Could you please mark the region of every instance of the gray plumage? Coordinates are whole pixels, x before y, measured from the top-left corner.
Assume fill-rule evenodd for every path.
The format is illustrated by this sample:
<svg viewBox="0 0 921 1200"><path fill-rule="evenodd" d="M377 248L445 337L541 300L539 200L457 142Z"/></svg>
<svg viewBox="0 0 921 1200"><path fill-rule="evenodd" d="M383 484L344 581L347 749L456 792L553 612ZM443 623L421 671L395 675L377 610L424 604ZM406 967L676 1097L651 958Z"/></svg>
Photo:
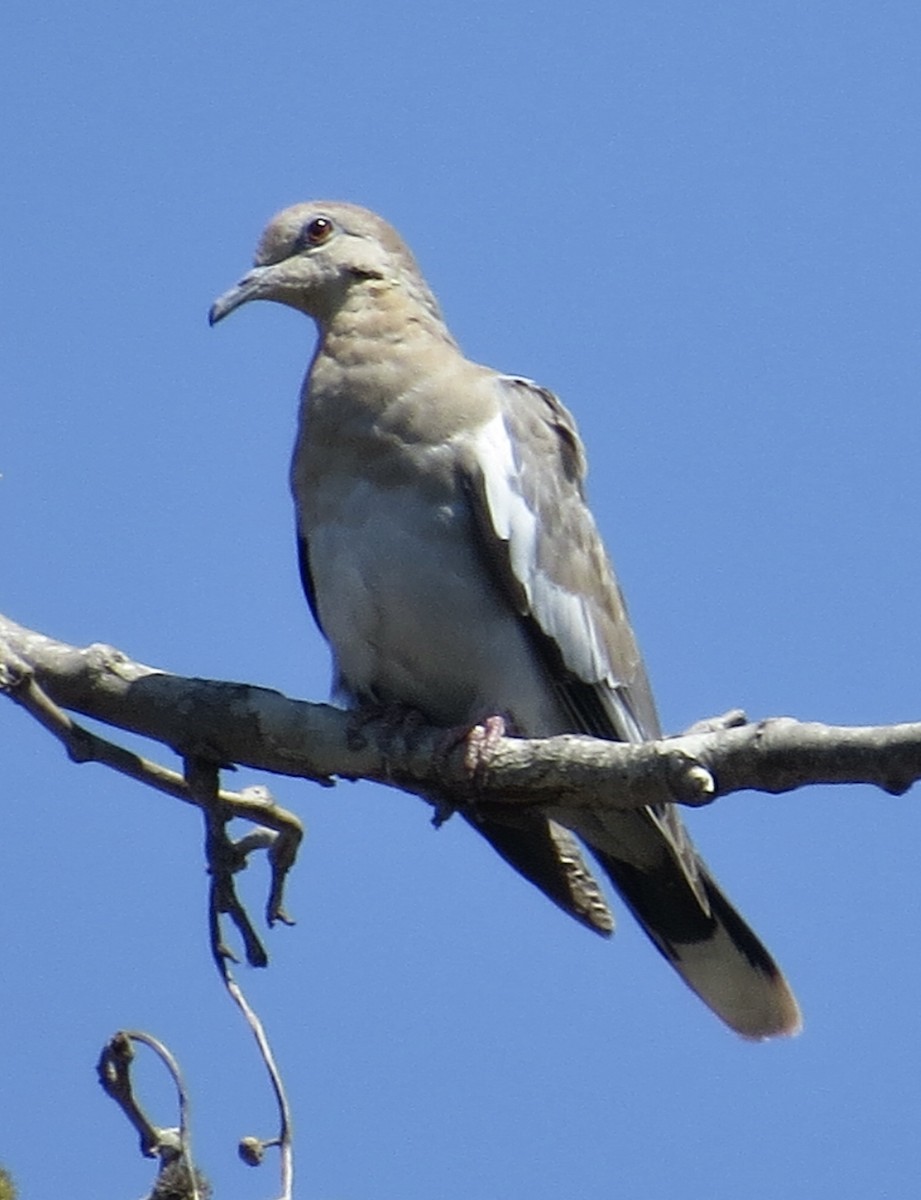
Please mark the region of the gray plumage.
<svg viewBox="0 0 921 1200"><path fill-rule="evenodd" d="M320 338L305 381L291 474L302 576L311 608L333 651L335 696L349 704L409 705L437 725L456 728L501 713L521 735L537 737L572 732L631 742L661 735L654 702L622 597L584 497L585 457L572 417L553 394L522 378L504 375L467 360L456 345L410 252L392 228L370 211L339 202L310 202L280 212L263 233L253 270L212 306L212 324L252 298L280 301L314 318ZM509 811L507 823L470 821L504 858L572 916L600 933L610 933L614 921L576 840L586 843L655 945L707 1004L733 1028L750 1039L793 1033L801 1026L796 1002L771 956L722 894L691 844L674 807L595 813L552 807L545 813Z"/></svg>

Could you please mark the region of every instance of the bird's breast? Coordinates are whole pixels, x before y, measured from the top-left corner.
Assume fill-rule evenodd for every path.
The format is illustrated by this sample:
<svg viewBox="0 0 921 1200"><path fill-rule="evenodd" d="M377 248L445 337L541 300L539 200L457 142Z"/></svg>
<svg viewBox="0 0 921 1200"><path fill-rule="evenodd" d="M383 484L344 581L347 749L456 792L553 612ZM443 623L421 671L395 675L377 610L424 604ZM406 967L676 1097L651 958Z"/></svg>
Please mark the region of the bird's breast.
<svg viewBox="0 0 921 1200"><path fill-rule="evenodd" d="M332 648L342 692L354 700L404 704L420 710L435 724L452 725L478 720L492 712L510 715L524 732L549 732L560 719L526 632L506 595L481 556L473 523L448 447L390 445L377 442L340 447L337 454L322 453L306 438L295 453L292 478L300 535L306 541L319 619Z"/></svg>

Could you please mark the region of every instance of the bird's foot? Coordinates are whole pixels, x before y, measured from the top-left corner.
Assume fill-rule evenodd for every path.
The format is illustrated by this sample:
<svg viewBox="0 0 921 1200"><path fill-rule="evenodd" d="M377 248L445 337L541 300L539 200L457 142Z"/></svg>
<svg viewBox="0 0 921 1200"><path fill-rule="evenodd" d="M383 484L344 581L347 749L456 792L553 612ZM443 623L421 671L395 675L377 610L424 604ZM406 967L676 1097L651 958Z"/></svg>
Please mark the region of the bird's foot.
<svg viewBox="0 0 921 1200"><path fill-rule="evenodd" d="M510 732L505 716L494 714L487 717L480 723L469 729L465 737L466 747L464 764L474 783L480 782L488 768L489 760L499 743Z"/></svg>
<svg viewBox="0 0 921 1200"><path fill-rule="evenodd" d="M482 784L493 752L500 741L511 732L511 718L498 714L491 714L473 726L461 726L446 731L439 740L437 755L439 763L446 764L450 756L460 747L464 749L463 765L474 791ZM456 811L458 804L442 797L437 803L433 823L437 829ZM475 805L475 800L471 800L466 807L471 810Z"/></svg>
<svg viewBox="0 0 921 1200"><path fill-rule="evenodd" d="M742 710L737 708L728 711L720 715L698 721L685 730L681 734L668 736L686 736L711 733L733 728L737 728L749 723L746 713Z"/></svg>

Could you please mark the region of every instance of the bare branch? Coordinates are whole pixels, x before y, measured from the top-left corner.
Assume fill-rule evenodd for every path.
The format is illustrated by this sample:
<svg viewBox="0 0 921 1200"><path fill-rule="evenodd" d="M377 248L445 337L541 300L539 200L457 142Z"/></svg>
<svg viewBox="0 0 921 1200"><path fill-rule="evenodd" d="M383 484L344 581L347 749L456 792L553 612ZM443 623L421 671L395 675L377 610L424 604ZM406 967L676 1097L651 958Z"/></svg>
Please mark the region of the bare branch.
<svg viewBox="0 0 921 1200"><path fill-rule="evenodd" d="M921 777L921 723L874 727L836 727L779 718L751 724L739 710L698 723L682 736L634 745L573 736L528 740L499 736L490 721L473 732L426 728L418 718L402 722L289 699L276 692L244 684L178 677L146 666L103 644L77 648L36 633L0 616L0 688L62 742L74 762L99 762L203 810L211 885L209 913L213 957L226 988L251 1028L268 1073L279 1110L279 1134L268 1139L247 1136L239 1145L244 1162L258 1163L269 1146L280 1148L281 1197L290 1200L293 1183L293 1154L287 1097L263 1027L231 974L232 955L221 937L220 918L227 913L241 934L249 963L263 965L266 953L234 888L233 877L253 850L266 850L273 870L267 919L287 921L282 902L283 885L302 838L301 824L258 787L236 794L219 788L219 769L237 764L332 785L335 778L365 778L420 795L435 806L438 818L459 807L487 816L509 806L627 808L669 801L698 807L745 788L775 793L819 783L867 783L899 795ZM134 1100L126 1065L103 1057L99 1074L140 1133L143 1152L161 1156L161 1168L194 1180L186 1143L177 1131L153 1127ZM175 751L184 762L185 776L125 749L77 724L66 709L155 740ZM235 843L227 835L227 822L241 815L257 825ZM472 768L470 746L478 747Z"/></svg>
<svg viewBox="0 0 921 1200"><path fill-rule="evenodd" d="M539 740L496 738L472 780L462 744L445 754L445 732L409 722L402 731L383 721L361 720L329 706L288 699L279 693L250 685L179 677L136 663L111 647L95 645L79 650L0 618L0 687L20 702L32 691L23 683L25 672L53 703L162 742L182 756L246 765L274 773L304 777L329 785L334 777L370 779L457 807L472 805L486 814L493 805L547 805L630 808L669 801L696 806L746 788L775 793L819 783L867 783L899 795L921 777L921 723L874 727L835 727L780 718L744 725L739 713L698 725L685 736L634 745L570 736ZM237 797L237 812L272 827L266 808L249 797L250 812L245 814ZM283 845L277 855L283 861L291 847Z"/></svg>

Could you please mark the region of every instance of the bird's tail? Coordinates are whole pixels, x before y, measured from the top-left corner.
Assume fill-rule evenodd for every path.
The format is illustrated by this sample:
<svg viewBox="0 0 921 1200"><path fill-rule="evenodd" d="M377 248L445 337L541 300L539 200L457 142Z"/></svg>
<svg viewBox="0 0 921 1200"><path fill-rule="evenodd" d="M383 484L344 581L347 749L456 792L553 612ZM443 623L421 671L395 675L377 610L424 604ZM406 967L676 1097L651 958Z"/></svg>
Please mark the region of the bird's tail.
<svg viewBox="0 0 921 1200"><path fill-rule="evenodd" d="M613 918L570 830L574 830L586 843L655 946L691 988L729 1026L746 1038L759 1039L798 1033L802 1023L797 1002L772 956L724 895L700 859L675 811L649 810L608 813L600 820L583 811L564 813L569 829L538 813L517 811L501 821L468 815L469 822L516 869L572 917L605 936L613 930Z"/></svg>
<svg viewBox="0 0 921 1200"><path fill-rule="evenodd" d="M663 855L652 871L647 864L640 868L593 846L593 852L647 935L687 984L718 1016L743 1037L756 1040L799 1033L802 1023L798 1003L772 956L717 885L699 859L695 888L690 886L687 876L671 856Z"/></svg>

